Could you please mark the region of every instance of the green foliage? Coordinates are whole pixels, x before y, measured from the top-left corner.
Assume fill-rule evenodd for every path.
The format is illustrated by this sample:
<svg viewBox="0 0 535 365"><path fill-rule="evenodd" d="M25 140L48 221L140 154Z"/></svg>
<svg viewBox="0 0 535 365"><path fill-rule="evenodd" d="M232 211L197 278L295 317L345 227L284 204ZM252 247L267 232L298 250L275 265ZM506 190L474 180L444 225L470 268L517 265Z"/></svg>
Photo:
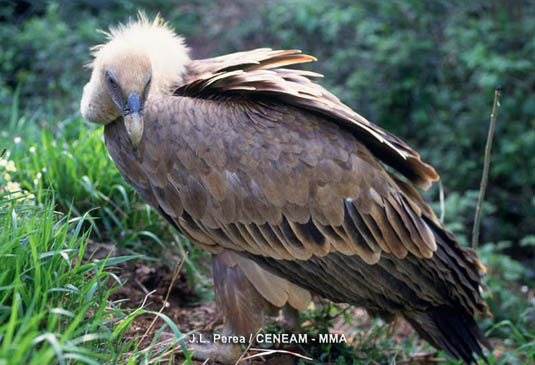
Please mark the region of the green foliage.
<svg viewBox="0 0 535 365"><path fill-rule="evenodd" d="M88 363L96 363L103 353L111 351L111 346L104 339L108 337L109 330L105 325L105 318L110 314L102 304L108 300L113 282L117 279L105 267L122 259L120 258L89 263L82 262L89 233L81 230L83 219L70 219L69 215L62 216L54 212L52 203L48 200L41 207L30 204L21 204L2 193L0 200L0 243L0 259L3 263L0 278L0 362L15 364L39 360L43 365L54 359L60 363L76 360Z"/></svg>
<svg viewBox="0 0 535 365"><path fill-rule="evenodd" d="M69 100L71 96L81 95L78 87L84 80L84 74L77 71L83 63L87 60L89 47L98 41L100 37L94 30L97 25L95 18L89 18L84 22L76 24L74 29L68 26L60 16L57 4L48 4L43 17L32 17L20 25L2 26L0 33L2 52L0 52L0 72L7 76L0 86L11 87L21 85L21 94L25 109L38 107L50 111L61 111L65 113L76 105L77 100ZM66 103L62 105L58 100Z"/></svg>
<svg viewBox="0 0 535 365"><path fill-rule="evenodd" d="M478 252L481 260L488 268L488 274L485 278L487 286L492 289L487 299L489 303L491 311L496 316L495 321L509 320L515 323L524 323L525 327L525 332L530 332L535 334L535 302L532 297L530 304L527 293L530 289L533 290L529 276L530 274L528 268L517 261L502 253L503 251L510 247L512 243L504 241L495 244L491 243L485 244ZM525 293L519 296L518 292Z"/></svg>
<svg viewBox="0 0 535 365"><path fill-rule="evenodd" d="M121 256L99 260L86 258L90 231L83 231L83 224L87 217L71 218L70 214L62 214L54 211L54 202L40 193L43 198L42 205L31 199L14 198L12 193L0 193L0 259L2 263L2 272L0 276L0 364L59 364L76 363L97 364L107 362L123 362L124 355L134 348L136 363L158 363L166 352L178 345L184 346L183 336L172 321L165 315L140 308L133 311L122 309L110 300L110 295L121 283L120 279L112 273L111 267L138 256ZM138 342L125 335L132 323L132 319L141 314L150 314L162 318L165 324L155 337L151 345L140 351ZM163 329L171 328L175 339L166 346L154 346Z"/></svg>

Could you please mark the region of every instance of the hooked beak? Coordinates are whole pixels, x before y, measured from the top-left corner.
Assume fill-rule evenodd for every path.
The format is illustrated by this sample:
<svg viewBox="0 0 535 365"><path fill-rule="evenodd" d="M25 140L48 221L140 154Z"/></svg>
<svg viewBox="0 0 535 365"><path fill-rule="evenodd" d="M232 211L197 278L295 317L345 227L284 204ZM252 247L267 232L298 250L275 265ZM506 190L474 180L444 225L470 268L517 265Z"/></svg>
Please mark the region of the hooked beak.
<svg viewBox="0 0 535 365"><path fill-rule="evenodd" d="M141 104L140 95L136 93L131 93L127 99L127 108L123 112L123 116L127 133L130 141L135 151L138 147L143 135L144 124L143 120L143 116L141 108Z"/></svg>

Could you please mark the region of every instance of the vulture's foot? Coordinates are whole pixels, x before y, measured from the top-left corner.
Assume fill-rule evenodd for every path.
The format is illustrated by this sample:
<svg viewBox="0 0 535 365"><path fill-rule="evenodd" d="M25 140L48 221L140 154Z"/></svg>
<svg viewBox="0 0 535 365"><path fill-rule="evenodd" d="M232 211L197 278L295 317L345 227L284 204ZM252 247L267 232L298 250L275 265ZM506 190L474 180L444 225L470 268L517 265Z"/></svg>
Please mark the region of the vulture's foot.
<svg viewBox="0 0 535 365"><path fill-rule="evenodd" d="M189 345L189 349L193 354L193 358L197 360L204 361L208 360L225 364L235 364L239 359L243 352L239 344L237 343L225 343L217 341L218 342L202 343L196 343ZM227 338L236 336L235 332L230 321L226 320L221 335L222 338Z"/></svg>
<svg viewBox="0 0 535 365"><path fill-rule="evenodd" d="M238 359L239 359L243 352L238 344L209 343L210 344L193 344L189 346L189 350L193 353L193 358L197 360L204 361L208 360L225 364L235 364Z"/></svg>

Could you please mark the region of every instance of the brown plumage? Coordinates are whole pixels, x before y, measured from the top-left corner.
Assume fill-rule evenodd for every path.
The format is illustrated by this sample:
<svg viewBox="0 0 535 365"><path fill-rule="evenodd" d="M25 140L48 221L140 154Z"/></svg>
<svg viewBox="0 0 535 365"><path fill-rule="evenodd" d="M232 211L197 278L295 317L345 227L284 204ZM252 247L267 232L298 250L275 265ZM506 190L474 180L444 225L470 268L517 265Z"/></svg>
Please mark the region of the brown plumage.
<svg viewBox="0 0 535 365"><path fill-rule="evenodd" d="M363 118L310 78L319 74L285 67L315 59L298 51L277 51L260 49L201 60L189 60L184 44L158 19L152 24L143 19L112 32L110 42L97 50L92 79L84 91L82 113L86 119L104 124L107 148L119 171L144 199L193 242L221 258L214 265L214 279L222 297L244 299L221 288L222 275L234 275L231 268L237 265L252 288L271 304L280 307L287 303L299 309L307 306L310 291L335 301L363 306L370 312L387 318L397 315L406 318L420 335L455 358L472 361L474 352L482 356L481 344L488 345L472 317L488 312L479 290L481 265L473 252L460 247L411 185L426 188L439 177L432 167L421 161L419 155L403 141ZM176 44L176 69L165 68L174 60L154 61L166 55L166 50L157 46L157 36ZM142 33L152 44L144 46ZM263 281L263 275L281 279ZM233 289L247 292L236 283ZM389 172L384 166L391 166L397 173Z"/></svg>

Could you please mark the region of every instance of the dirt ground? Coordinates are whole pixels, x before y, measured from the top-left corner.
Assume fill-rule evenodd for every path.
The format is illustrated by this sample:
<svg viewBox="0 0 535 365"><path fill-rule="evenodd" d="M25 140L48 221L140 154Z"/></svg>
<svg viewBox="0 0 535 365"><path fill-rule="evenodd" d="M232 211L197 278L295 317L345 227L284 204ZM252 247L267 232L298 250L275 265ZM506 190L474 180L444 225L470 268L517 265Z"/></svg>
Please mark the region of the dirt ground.
<svg viewBox="0 0 535 365"><path fill-rule="evenodd" d="M215 302L201 302L182 272L176 272L177 267L172 268L162 263L151 264L144 261L138 260L124 263L114 269L125 285L117 290L111 296L112 301L120 301L123 307L132 308L140 308L165 314L174 322L182 334L195 331L196 335L201 334L205 337L222 329L222 319L217 313ZM361 334L370 332L372 325L371 321L365 310L349 307L344 314L351 317L352 323L348 324L342 315L335 319L329 329L329 333L345 334L348 345L358 358L366 359L367 353L359 353ZM416 339L410 326L405 321L398 321L388 328L391 341L399 343L412 335L413 342L412 346L422 350L408 356L398 353L397 364L415 363L422 364L444 362L444 358L436 358L437 350L423 350L425 345L422 340ZM147 348L165 322L153 314L144 314L136 317L126 334L126 338L134 338L140 349ZM275 345L274 350L290 353L276 352L267 356L256 357L243 363L281 365L297 364L299 359L295 354L321 353L320 349L316 351L296 345ZM155 349L167 347L176 339L168 327L159 336ZM172 359L172 364L183 364L184 358L179 345L172 350L167 349L165 359ZM94 245L92 258L104 257L116 249L111 245ZM255 350L249 350L244 354L244 358L259 353ZM193 360L194 364L212 364L212 361L204 362ZM309 320L302 323L302 327L314 325ZM495 349L495 354L499 355L499 351ZM315 359L314 363L323 363ZM499 344L493 341L493 345Z"/></svg>

